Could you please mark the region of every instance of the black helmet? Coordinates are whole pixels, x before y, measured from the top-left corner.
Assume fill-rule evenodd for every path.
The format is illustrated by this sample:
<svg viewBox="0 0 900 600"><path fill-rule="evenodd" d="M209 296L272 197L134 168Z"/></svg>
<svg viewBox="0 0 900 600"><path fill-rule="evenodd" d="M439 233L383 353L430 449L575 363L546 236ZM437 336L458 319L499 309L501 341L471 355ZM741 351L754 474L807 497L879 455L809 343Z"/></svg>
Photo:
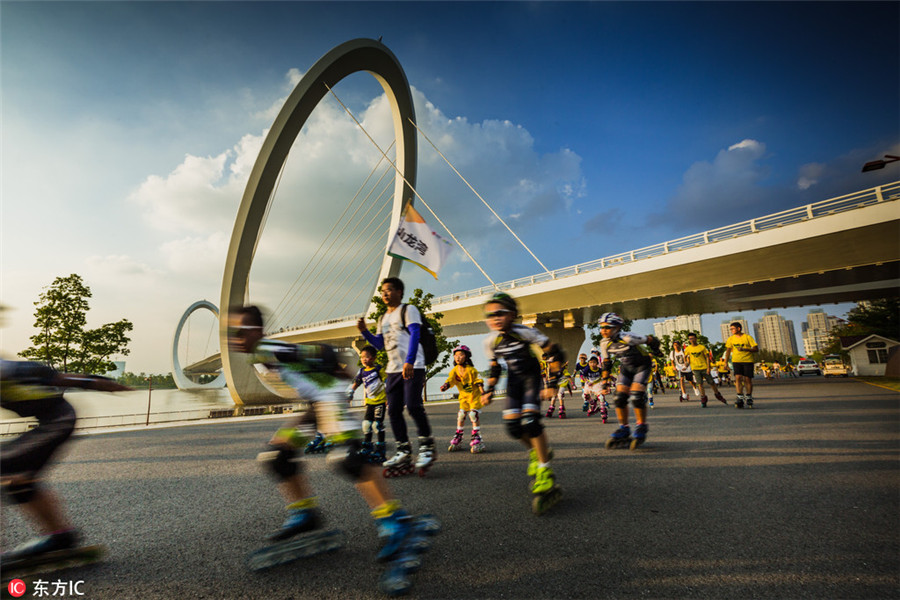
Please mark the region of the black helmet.
<svg viewBox="0 0 900 600"><path fill-rule="evenodd" d="M487 304L496 303L501 305L507 309L518 313L518 307L515 299L508 294L503 292L495 292L492 296L486 303Z"/></svg>

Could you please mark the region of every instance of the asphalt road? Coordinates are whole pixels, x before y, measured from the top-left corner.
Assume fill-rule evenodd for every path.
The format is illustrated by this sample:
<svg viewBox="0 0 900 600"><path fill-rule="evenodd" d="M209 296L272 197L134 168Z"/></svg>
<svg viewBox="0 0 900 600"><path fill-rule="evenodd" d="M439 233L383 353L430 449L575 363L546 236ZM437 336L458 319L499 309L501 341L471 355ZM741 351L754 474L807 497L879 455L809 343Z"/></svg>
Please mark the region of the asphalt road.
<svg viewBox="0 0 900 600"><path fill-rule="evenodd" d="M676 394L658 395L647 444L637 451L603 449L601 443L615 427L580 412L580 401L570 400L570 419L546 421L555 456L554 466L565 499L542 518L531 515L525 451L507 436L500 423L500 405L489 406L484 415L485 454L441 452L429 476L391 479L394 490L412 512L433 512L445 525L414 581L412 598L899 598L900 589L900 394L853 380L806 378L756 383L757 408L743 411L712 401L706 410L697 402L679 403ZM84 599L223 598L282 599L295 598L377 598L376 533L366 507L349 482L327 469L322 455L305 459L328 524L345 530L349 543L343 550L257 574L246 570L242 561L283 518L283 507L272 483L253 460L278 423L268 419L78 437L50 473L50 480L89 542L108 546L106 562L50 576L51 580L80 581ZM2 548L28 539L31 530L16 511L4 503ZM428 407L441 451L455 429L456 405Z"/></svg>

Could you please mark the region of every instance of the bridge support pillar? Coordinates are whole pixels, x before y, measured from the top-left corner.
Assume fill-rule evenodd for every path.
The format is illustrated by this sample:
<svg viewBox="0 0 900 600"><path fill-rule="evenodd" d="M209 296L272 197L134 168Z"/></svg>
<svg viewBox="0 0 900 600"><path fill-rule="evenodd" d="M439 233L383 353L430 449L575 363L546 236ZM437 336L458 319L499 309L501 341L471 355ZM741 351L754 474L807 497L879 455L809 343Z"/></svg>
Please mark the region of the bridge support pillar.
<svg viewBox="0 0 900 600"><path fill-rule="evenodd" d="M544 326L539 328L555 343L562 348L570 365L573 366L577 360L578 354L586 338L585 330L581 327L548 327Z"/></svg>

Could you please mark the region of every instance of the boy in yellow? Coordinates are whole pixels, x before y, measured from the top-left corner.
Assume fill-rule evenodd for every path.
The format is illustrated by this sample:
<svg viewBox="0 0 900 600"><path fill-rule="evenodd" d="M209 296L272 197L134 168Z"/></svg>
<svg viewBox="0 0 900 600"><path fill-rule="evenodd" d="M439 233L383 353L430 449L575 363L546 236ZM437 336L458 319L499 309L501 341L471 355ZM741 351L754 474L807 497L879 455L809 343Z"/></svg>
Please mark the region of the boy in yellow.
<svg viewBox="0 0 900 600"><path fill-rule="evenodd" d="M453 451L460 449L466 415L468 414L473 426L470 444L470 452L477 453L484 451L484 446L480 433L480 425L479 414L482 407L481 396L483 392L483 382L472 362L470 349L466 345L461 345L453 350L454 365L447 380L441 387L441 391L445 391L455 384L459 391L460 408L458 413L457 428L456 432L450 443L448 450Z"/></svg>
<svg viewBox="0 0 900 600"><path fill-rule="evenodd" d="M371 346L365 346L360 352L360 359L362 366L351 387L350 398L358 386L362 385L364 389L366 411L362 423L362 429L364 434L363 451L373 463L381 464L386 460L385 449L385 429L384 425L386 402L383 368L376 363L377 350ZM377 434L377 443L373 446L372 441L373 433Z"/></svg>
<svg viewBox="0 0 900 600"><path fill-rule="evenodd" d="M730 357L731 359L737 396L735 407L741 409L746 401L747 407L752 409L753 405L752 390L753 392L754 354L759 352L758 345L751 336L742 332L742 326L740 322L735 322L730 325L731 335L726 342L726 351L724 357L727 363Z"/></svg>
<svg viewBox="0 0 900 600"><path fill-rule="evenodd" d="M705 380L709 383L717 400L721 401L724 405L728 403L721 394L713 378L710 373L710 352L706 346L698 343L697 336L694 332L688 335L688 341L684 348L684 352L688 356L695 383L699 388L701 399L701 407L706 408L708 399L703 386Z"/></svg>

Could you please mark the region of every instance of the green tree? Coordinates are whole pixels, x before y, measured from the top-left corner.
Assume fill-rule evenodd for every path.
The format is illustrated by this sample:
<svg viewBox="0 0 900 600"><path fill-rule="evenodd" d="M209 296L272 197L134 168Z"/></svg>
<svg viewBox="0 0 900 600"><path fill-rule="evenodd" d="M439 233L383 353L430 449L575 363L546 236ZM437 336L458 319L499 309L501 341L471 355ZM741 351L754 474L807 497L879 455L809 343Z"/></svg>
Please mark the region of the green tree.
<svg viewBox="0 0 900 600"><path fill-rule="evenodd" d="M847 313L847 323L832 330L832 340L823 353L827 354L840 354L847 357L847 353L841 351L840 337L875 334L895 340L900 340L900 298L890 298L858 303L856 307Z"/></svg>
<svg viewBox="0 0 900 600"><path fill-rule="evenodd" d="M426 381L447 368L452 360L452 350L459 344L459 340L449 340L444 334L440 320L444 317L443 313L431 313L433 293L424 293L422 289L416 288L412 296L404 300L405 303L415 306L434 331L438 350L438 357L434 363L426 368ZM373 296L372 301L376 308L367 316L377 324L388 309L380 296ZM387 365L387 355L382 349L376 357L376 362L381 365ZM375 332L375 326L371 330Z"/></svg>
<svg viewBox="0 0 900 600"><path fill-rule="evenodd" d="M72 274L67 277L58 277L41 294L36 303L34 327L39 331L30 338L34 345L20 352L20 356L44 363L63 372L76 371L102 375L115 367L109 358L115 355L128 355L127 345L131 339L125 334L133 329L133 325L125 319L115 323L110 323L93 330L85 330L89 305L88 299L92 297L91 291L78 274Z"/></svg>

